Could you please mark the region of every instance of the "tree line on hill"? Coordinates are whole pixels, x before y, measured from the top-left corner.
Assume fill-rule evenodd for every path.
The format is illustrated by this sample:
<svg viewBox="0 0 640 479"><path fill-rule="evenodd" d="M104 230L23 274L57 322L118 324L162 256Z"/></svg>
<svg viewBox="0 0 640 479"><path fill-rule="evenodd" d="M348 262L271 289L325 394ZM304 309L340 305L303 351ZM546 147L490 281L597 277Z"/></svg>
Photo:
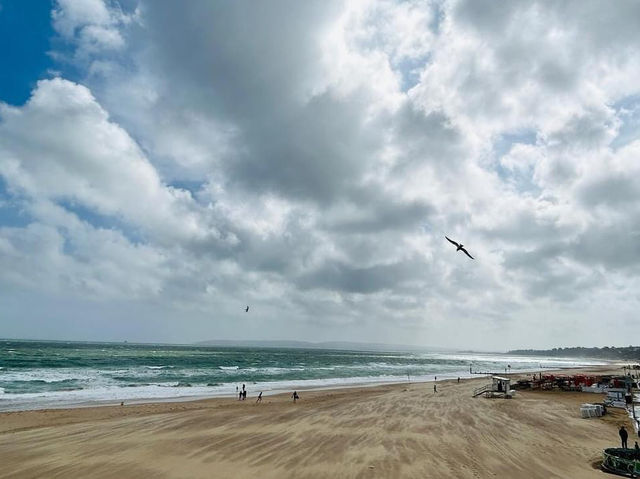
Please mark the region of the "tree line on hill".
<svg viewBox="0 0 640 479"><path fill-rule="evenodd" d="M577 347L555 348L547 350L536 350L532 349L512 350L508 351L508 354L519 355L553 356L558 357L577 357L590 358L613 359L636 360L640 360L640 346L616 347L605 346L601 348L595 347L588 348L582 347Z"/></svg>

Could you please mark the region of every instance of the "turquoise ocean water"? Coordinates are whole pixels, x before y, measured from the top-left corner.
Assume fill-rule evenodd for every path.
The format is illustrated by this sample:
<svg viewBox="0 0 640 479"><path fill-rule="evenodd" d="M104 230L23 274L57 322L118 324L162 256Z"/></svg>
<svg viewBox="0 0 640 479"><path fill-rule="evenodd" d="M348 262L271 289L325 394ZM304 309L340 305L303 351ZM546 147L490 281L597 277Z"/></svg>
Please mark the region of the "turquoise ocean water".
<svg viewBox="0 0 640 479"><path fill-rule="evenodd" d="M236 386L246 385L250 398L262 390L266 394L297 389L414 381L428 381L470 376L469 370L498 372L535 371L546 368L601 364L597 361L539 357L520 357L497 354L461 353L373 352L311 349L244 348L165 345L0 340L0 411L92 404L97 402L144 401L200 397L235 396Z"/></svg>

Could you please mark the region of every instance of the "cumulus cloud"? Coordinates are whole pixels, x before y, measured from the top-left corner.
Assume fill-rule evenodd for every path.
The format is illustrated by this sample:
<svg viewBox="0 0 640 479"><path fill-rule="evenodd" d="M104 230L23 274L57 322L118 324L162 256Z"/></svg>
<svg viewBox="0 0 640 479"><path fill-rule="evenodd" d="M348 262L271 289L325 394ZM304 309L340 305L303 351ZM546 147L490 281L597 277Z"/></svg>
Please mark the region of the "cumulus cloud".
<svg viewBox="0 0 640 479"><path fill-rule="evenodd" d="M56 0L51 15L53 28L65 42L74 42L76 46L75 53L72 59L76 61L87 61L94 55L111 51L123 50L126 43L120 28L136 20L136 11L128 14L124 12L118 2L106 2L102 0ZM54 51L55 58L64 59L64 55Z"/></svg>
<svg viewBox="0 0 640 479"><path fill-rule="evenodd" d="M203 238L215 230L207 231L202 217L197 216L191 195L186 191L168 187L162 183L157 173L138 146L124 130L109 120L108 114L100 107L86 87L57 78L39 82L31 98L24 107L11 107L3 104L1 111L0 136L2 140L0 170L11 186L28 196L56 201L65 200L76 202L101 214L119 216L146 230L159 241L172 241L176 238Z"/></svg>

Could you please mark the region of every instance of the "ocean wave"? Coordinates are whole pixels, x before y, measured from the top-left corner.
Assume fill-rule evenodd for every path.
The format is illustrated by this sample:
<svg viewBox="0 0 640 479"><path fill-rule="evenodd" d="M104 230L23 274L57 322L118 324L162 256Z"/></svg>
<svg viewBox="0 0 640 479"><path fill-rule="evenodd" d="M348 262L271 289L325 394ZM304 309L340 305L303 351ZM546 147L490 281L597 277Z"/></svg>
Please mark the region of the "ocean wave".
<svg viewBox="0 0 640 479"><path fill-rule="evenodd" d="M152 356L147 349L128 348L126 355L105 356L103 351L96 357L94 351L77 361L83 364L75 367L54 362L50 364L36 354L29 356L21 349L18 354L25 355L24 366L12 366L0 372L1 401L0 410L15 409L32 409L100 402L174 400L199 397L236 397L236 384L246 383L250 396L264 390L265 394L304 388L329 388L357 385L414 381L432 381L436 375L440 379L469 377L469 363L473 364L474 371L502 371L510 363L512 373L538 370L540 365L547 367L593 364L602 364L597 362L558 358L519 357L495 354L436 353L376 354L361 352L328 353L323 351L298 353L261 351L195 352L188 348L183 351L158 349ZM59 353L47 350L45 360ZM72 363L78 354L73 353ZM217 354L228 356L222 359Z"/></svg>
<svg viewBox="0 0 640 479"><path fill-rule="evenodd" d="M311 371L320 368L308 367L251 367L249 368L242 369L242 373L258 373L266 375L277 375L286 374L292 372Z"/></svg>
<svg viewBox="0 0 640 479"><path fill-rule="evenodd" d="M183 381L175 381L171 383L154 383L141 385L137 383L104 385L75 390L36 392L17 394L3 392L0 410L13 410L36 409L51 407L66 407L90 403L112 403L117 404L123 401L180 400L190 398L222 397L235 398L237 394L236 389L236 382L214 382L208 381L206 385ZM408 379L406 374L372 374L364 376L334 377L302 379L268 380L246 380L249 397L254 397L259 392L270 394L295 390L336 388L352 386L364 386L387 383L405 383ZM438 380L472 377L465 368L444 372L437 372ZM411 374L410 378L411 382L424 382L433 380L433 374Z"/></svg>

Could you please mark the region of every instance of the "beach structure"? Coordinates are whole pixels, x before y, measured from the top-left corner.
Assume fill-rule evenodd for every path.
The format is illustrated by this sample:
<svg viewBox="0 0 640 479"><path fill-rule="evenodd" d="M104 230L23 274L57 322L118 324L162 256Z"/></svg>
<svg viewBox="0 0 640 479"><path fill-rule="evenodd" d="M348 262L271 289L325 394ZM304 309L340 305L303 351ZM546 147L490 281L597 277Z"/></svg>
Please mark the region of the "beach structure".
<svg viewBox="0 0 640 479"><path fill-rule="evenodd" d="M560 389L566 391L578 391L596 393L603 393L608 391L610 386L617 387L624 385L624 383L609 376L583 375L582 374L569 376L561 375L544 375L540 374L538 378L535 374L533 379L520 379L514 385L514 389L541 389L545 390Z"/></svg>
<svg viewBox="0 0 640 479"><path fill-rule="evenodd" d="M473 397L483 395L486 397L499 397L510 398L515 395L515 390L512 390L510 386L510 379L498 376L492 376L492 382L484 386L474 390Z"/></svg>
<svg viewBox="0 0 640 479"><path fill-rule="evenodd" d="M604 408L602 404L594 404L586 403L582 404L580 409L582 418L601 417L604 413Z"/></svg>
<svg viewBox="0 0 640 479"><path fill-rule="evenodd" d="M609 388L607 391L607 395L603 402L607 405L611 407L626 408L627 402L626 403L627 389L625 388Z"/></svg>

